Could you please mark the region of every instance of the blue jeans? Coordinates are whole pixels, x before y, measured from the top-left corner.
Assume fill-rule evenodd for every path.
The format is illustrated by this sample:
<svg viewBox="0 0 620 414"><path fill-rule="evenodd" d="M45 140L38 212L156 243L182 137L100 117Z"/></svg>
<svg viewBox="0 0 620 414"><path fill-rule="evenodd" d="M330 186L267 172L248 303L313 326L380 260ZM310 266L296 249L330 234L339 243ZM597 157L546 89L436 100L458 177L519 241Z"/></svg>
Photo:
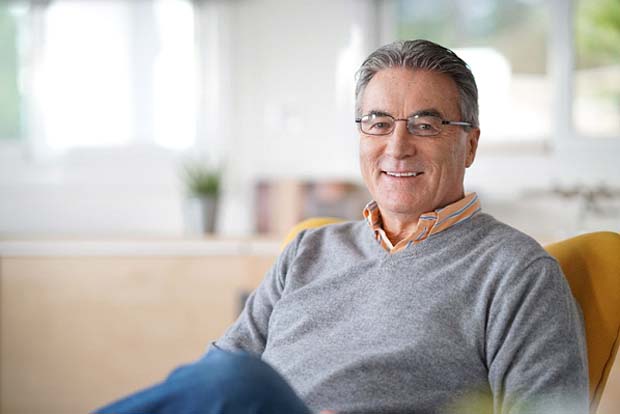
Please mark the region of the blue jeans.
<svg viewBox="0 0 620 414"><path fill-rule="evenodd" d="M93 413L100 414L220 414L247 413L262 414L273 413L310 414L311 412L290 386L274 369L257 357L243 353L233 353L214 348L198 361L175 369L164 382L155 385L98 409Z"/></svg>

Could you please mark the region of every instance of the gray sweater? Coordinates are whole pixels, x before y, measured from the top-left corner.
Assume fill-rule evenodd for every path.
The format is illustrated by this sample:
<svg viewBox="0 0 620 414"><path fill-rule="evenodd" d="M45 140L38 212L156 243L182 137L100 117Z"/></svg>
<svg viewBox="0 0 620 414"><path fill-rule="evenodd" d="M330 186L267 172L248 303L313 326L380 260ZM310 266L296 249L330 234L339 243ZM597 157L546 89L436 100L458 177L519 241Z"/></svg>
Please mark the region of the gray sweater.
<svg viewBox="0 0 620 414"><path fill-rule="evenodd" d="M582 316L559 266L533 239L485 214L480 213L392 256L380 246L365 221L343 223L302 232L286 248L255 292L250 296L241 315L216 344L223 349L243 350L260 355L287 379L312 410L332 409L340 413L375 413L404 412L421 413L468 412L523 413L588 413L588 371ZM486 412L480 406L486 402L491 409Z"/></svg>

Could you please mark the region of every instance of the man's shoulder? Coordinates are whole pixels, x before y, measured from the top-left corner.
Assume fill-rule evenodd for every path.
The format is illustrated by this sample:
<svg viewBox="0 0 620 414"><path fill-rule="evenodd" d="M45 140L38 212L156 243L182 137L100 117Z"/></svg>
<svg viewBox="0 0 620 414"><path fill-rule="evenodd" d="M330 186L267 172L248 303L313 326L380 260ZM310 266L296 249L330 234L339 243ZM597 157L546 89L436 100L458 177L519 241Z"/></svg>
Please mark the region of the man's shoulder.
<svg viewBox="0 0 620 414"><path fill-rule="evenodd" d="M565 287L566 283L557 260L546 251L535 239L521 231L485 213L476 219L479 224L475 227L480 230L470 245L471 250L468 254L472 263L477 263L473 267L484 270L485 277L479 281L491 289L487 292L495 292L501 295L509 294L520 289L530 289L534 286L543 285L566 291Z"/></svg>
<svg viewBox="0 0 620 414"><path fill-rule="evenodd" d="M294 257L301 255L310 256L352 253L356 255L362 254L364 256L371 253L374 249L376 242L374 239L373 234L364 220L356 221L345 221L302 230L289 245L287 248Z"/></svg>
<svg viewBox="0 0 620 414"><path fill-rule="evenodd" d="M364 220L358 220L356 221L345 221L323 225L318 227L303 230L298 237L301 244L335 244L340 245L347 244L352 242L357 243L361 239L366 240L370 233L368 226Z"/></svg>
<svg viewBox="0 0 620 414"><path fill-rule="evenodd" d="M551 258L539 242L527 234L497 219L489 214L484 213L480 213L473 219L471 224L475 234L473 241L478 244L483 248L495 252L496 254L509 256L515 259L526 259L531 260L544 257Z"/></svg>

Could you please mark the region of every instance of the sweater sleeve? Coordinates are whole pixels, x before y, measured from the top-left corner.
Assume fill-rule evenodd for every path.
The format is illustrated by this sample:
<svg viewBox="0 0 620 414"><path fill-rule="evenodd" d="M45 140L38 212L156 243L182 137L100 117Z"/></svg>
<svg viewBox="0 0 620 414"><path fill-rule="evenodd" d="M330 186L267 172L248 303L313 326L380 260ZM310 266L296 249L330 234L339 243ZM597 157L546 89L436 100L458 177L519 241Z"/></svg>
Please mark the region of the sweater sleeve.
<svg viewBox="0 0 620 414"><path fill-rule="evenodd" d="M536 259L520 270L504 275L491 302L488 314L486 344L487 350L486 354L490 387L493 393L494 412L503 414L528 413L572 413L586 414L589 408L587 356L582 314L556 261L550 257L544 256Z"/></svg>
<svg viewBox="0 0 620 414"><path fill-rule="evenodd" d="M250 294L240 315L234 323L227 330L212 346L229 351L243 351L258 355L262 354L266 346L270 319L272 311L282 294L288 269L294 258L299 241L302 235L300 233L295 240L291 242L279 256L264 277L257 289Z"/></svg>

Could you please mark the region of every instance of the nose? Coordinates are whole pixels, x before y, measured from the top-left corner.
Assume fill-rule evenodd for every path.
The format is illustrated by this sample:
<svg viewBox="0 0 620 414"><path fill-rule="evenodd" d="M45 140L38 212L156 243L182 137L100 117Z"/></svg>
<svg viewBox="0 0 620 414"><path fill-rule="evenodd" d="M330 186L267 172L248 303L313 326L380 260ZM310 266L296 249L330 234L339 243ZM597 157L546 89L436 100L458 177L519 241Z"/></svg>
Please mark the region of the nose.
<svg viewBox="0 0 620 414"><path fill-rule="evenodd" d="M400 159L415 155L416 150L415 145L415 138L411 136L408 130L406 121L402 122L398 119L395 124L394 129L388 138L385 150L386 154L396 159Z"/></svg>

